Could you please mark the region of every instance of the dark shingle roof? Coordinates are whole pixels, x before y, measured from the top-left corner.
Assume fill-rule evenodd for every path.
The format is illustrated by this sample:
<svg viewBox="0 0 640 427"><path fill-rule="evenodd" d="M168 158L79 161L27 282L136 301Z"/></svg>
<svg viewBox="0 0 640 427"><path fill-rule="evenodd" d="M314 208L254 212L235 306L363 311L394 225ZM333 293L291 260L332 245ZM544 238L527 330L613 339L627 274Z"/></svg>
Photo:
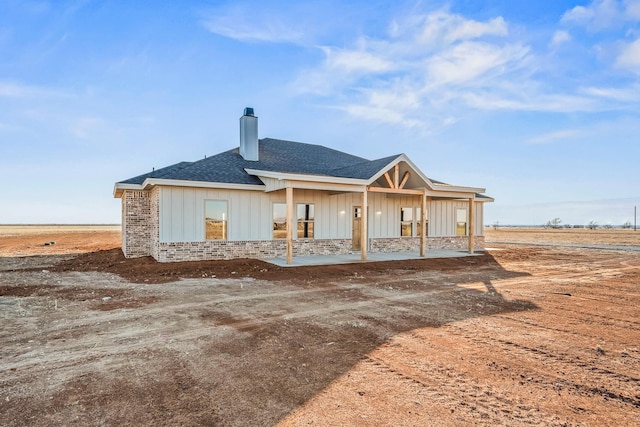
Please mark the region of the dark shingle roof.
<svg viewBox="0 0 640 427"><path fill-rule="evenodd" d="M194 162L183 162L147 173L121 182L129 184L141 184L148 178L244 184L263 184L258 178L245 172L245 168L278 172L332 176L344 178L367 179L371 177L398 156L393 156L371 161L322 146L276 139L266 138L259 141L259 161L247 161L242 158L237 148Z"/></svg>

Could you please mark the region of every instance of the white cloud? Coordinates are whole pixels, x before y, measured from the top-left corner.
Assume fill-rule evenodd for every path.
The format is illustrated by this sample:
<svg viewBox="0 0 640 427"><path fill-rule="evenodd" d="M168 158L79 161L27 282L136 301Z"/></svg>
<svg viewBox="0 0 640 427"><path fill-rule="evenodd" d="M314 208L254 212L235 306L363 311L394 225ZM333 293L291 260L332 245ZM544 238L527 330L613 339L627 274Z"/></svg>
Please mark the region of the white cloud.
<svg viewBox="0 0 640 427"><path fill-rule="evenodd" d="M558 142L562 140L573 139L579 137L582 133L582 131L575 129L564 129L530 138L526 142L530 144L549 144Z"/></svg>
<svg viewBox="0 0 640 427"><path fill-rule="evenodd" d="M332 25L333 20L323 19L322 14L326 13L319 5L312 2L299 2L293 3L284 1L278 2L257 3L239 0L208 9L203 14L202 24L208 31L222 36L241 41L275 43L285 43L303 45L314 45L317 34L322 32Z"/></svg>
<svg viewBox="0 0 640 427"><path fill-rule="evenodd" d="M338 49L332 49L328 47L323 47L326 57L326 66L330 69L339 69L348 73L355 72L368 72L375 73L384 72L394 69L394 64L384 58L368 52L359 50L353 51Z"/></svg>
<svg viewBox="0 0 640 427"><path fill-rule="evenodd" d="M615 65L621 68L623 68L638 72L640 72L640 37L634 41L630 43L624 45L619 55L616 60Z"/></svg>
<svg viewBox="0 0 640 427"><path fill-rule="evenodd" d="M243 41L253 41L272 42L299 43L303 40L304 32L297 30L293 26L274 18L257 21L249 20L248 22L239 16L226 16L213 16L203 22L203 25L211 32L226 37Z"/></svg>
<svg viewBox="0 0 640 427"><path fill-rule="evenodd" d="M450 83L455 84L460 84L472 82L482 76L488 74L504 74L506 70L512 67L517 67L518 62L524 60L528 51L526 47L518 45L497 46L492 44L477 42L464 42L456 45L436 56L428 59L427 71L431 82L438 84Z"/></svg>
<svg viewBox="0 0 640 427"><path fill-rule="evenodd" d="M56 92L46 88L35 86L25 85L20 83L12 82L8 82L0 82L0 96L6 97L21 98L45 95L55 94Z"/></svg>
<svg viewBox="0 0 640 427"><path fill-rule="evenodd" d="M568 32L563 30L560 30L555 32L550 43L551 47L556 47L568 42L571 41L571 37L569 33Z"/></svg>
<svg viewBox="0 0 640 427"><path fill-rule="evenodd" d="M391 28L391 32L394 37L399 37L405 34L409 35L422 45L436 46L443 43L450 44L460 41L476 39L486 36L506 36L508 33L508 28L506 23L502 17L497 17L486 22L481 22L473 20L467 19L459 15L452 14L445 10L441 10L425 15L417 15L409 17L402 23L394 21ZM413 32L418 29L417 33Z"/></svg>
<svg viewBox="0 0 640 427"><path fill-rule="evenodd" d="M404 115L401 110L381 105L363 105L351 104L340 108L354 117L382 123L386 123L400 125L404 127L421 127L425 125L418 120L409 118Z"/></svg>
<svg viewBox="0 0 640 427"><path fill-rule="evenodd" d="M426 118L424 104L439 103L444 99L461 100L460 96L448 94L449 88L454 87L465 91L473 91L488 85L523 67L528 62L529 48L506 38L509 29L503 18L499 17L483 22L469 19L440 10L426 15L413 15L403 20L392 21L390 28L390 38L371 39L362 37L355 41L352 48L323 47L325 62L318 68L304 71L293 85L296 92L328 96L348 93L348 103L338 107L357 117L409 126L423 126L427 123L453 123L456 119L450 113L437 118L432 111Z"/></svg>
<svg viewBox="0 0 640 427"><path fill-rule="evenodd" d="M638 90L629 91L629 83L621 79L606 78L607 85L601 85L602 75L597 68L574 79L566 78L576 71L562 70L567 61L549 61L547 52L537 51L535 45L526 44L518 34L510 36L508 23L501 17L478 21L442 9L426 14L414 14L390 21L386 36L360 36L349 45L321 47L325 59L318 66L302 71L292 85L295 93L323 97L327 103L357 118L428 130L453 124L471 111L516 111L563 113L605 111L622 107L626 109L637 96ZM603 18L595 15L602 12L605 16L619 18L625 9L619 1L598 0L586 6L577 7L566 13L563 20L584 23ZM640 42L627 44L618 58L617 66L640 70ZM568 30L559 29L553 33L548 48L553 48L573 40Z"/></svg>
<svg viewBox="0 0 640 427"><path fill-rule="evenodd" d="M582 92L590 96L603 98L615 101L636 103L640 101L640 84L636 84L624 88L606 87L586 87L581 89Z"/></svg>
<svg viewBox="0 0 640 427"><path fill-rule="evenodd" d="M523 85L520 92L516 92L511 88L503 88L495 87L490 90L463 93L461 96L470 107L481 110L531 111L561 113L598 111L598 105L591 98L584 96L580 96L559 94L549 94L541 93L534 87Z"/></svg>
<svg viewBox="0 0 640 427"><path fill-rule="evenodd" d="M592 30L599 30L610 27L616 24L616 21L622 18L622 12L618 0L593 0L591 4L587 6L576 6L564 14L561 20L564 23L573 23L584 26Z"/></svg>
<svg viewBox="0 0 640 427"><path fill-rule="evenodd" d="M626 22L635 22L640 21L640 1L636 0L593 0L588 6L576 6L565 13L560 22L567 24L575 24L586 27L589 31L597 31L607 29L619 29L622 24Z"/></svg>
<svg viewBox="0 0 640 427"><path fill-rule="evenodd" d="M481 22L440 10L426 15L413 15L404 20L396 19L390 23L388 38L358 38L351 48L322 47L326 58L319 67L303 71L293 85L298 93L318 95L333 99L334 107L342 109L355 117L412 127L444 126L456 122L465 109L489 111L494 110L560 112L596 111L603 106L596 101L600 98L589 92L577 94L555 90L545 82L537 82L533 77L539 67L531 47L509 37L508 24L500 17ZM555 44L571 39L567 31L558 31L554 36Z"/></svg>
<svg viewBox="0 0 640 427"><path fill-rule="evenodd" d="M625 0L625 13L628 19L636 21L640 21L640 0Z"/></svg>

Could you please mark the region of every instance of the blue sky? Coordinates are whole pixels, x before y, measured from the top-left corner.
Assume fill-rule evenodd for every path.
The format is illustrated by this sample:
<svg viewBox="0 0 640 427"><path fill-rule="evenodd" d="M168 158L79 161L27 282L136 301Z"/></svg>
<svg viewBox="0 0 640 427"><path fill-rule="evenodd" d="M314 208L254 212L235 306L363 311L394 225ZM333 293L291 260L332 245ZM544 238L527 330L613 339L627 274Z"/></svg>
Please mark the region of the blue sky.
<svg viewBox="0 0 640 427"><path fill-rule="evenodd" d="M120 223L120 201L112 197L113 183L157 168L218 153L238 146L238 119L247 105L256 109L260 136L320 144L372 159L404 152L430 177L455 184L485 187L497 201L486 207L485 224L541 224L557 216L569 224L633 222L633 207L640 204L640 0L561 1L549 0L515 2L506 0L414 1L186 1L174 2L22 1L0 0L0 223Z"/></svg>

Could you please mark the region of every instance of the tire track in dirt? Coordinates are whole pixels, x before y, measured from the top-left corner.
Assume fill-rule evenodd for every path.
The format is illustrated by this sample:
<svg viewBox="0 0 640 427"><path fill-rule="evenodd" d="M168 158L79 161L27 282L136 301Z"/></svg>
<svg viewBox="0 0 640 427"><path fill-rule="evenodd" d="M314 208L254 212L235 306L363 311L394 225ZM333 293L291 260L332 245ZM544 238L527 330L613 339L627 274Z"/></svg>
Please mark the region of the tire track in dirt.
<svg viewBox="0 0 640 427"><path fill-rule="evenodd" d="M397 381L409 382L419 385L424 390L423 394L428 397L431 402L435 402L449 409L451 413L462 412L465 418L479 418L485 422L490 423L494 422L504 414L523 420L529 418L532 408L526 405L519 405L511 399L497 394L490 384L479 384L451 367L429 363L423 364L418 370L414 367L400 366L396 363L390 363L382 357L368 356L364 362L372 366L371 369L383 372L395 377ZM422 355L406 349L403 352L411 354L413 359L419 359Z"/></svg>
<svg viewBox="0 0 640 427"><path fill-rule="evenodd" d="M558 327L549 326L540 322L536 322L532 320L527 320L509 317L510 316L500 315L499 318L506 321L510 321L517 324L529 326L535 328L539 330L545 330L552 331L565 334L569 334L581 338L588 337L596 339L600 339L603 337L587 333L579 333L570 329L562 329ZM635 330L640 331L640 328L632 328ZM624 336L624 333L620 334Z"/></svg>
<svg viewBox="0 0 640 427"><path fill-rule="evenodd" d="M616 389L620 388L619 383L627 383L631 388L627 394L613 391L605 386L595 387L569 380L571 387L579 391L584 391L608 397L636 407L640 407L640 378L596 366L590 363L581 362L574 357L569 358L562 355L557 351L546 351L542 349L521 344L507 339L503 339L484 333L477 333L472 335L457 325L450 325L449 330L455 335L461 336L466 340L478 346L489 347L500 350L495 353L514 355L519 355L521 359L534 360L539 363L535 381L547 387L567 382L566 377L575 378L582 378L589 377L591 383L599 383L606 384L612 381L616 382ZM590 374L585 376L585 371ZM558 375L559 371L563 375Z"/></svg>
<svg viewBox="0 0 640 427"><path fill-rule="evenodd" d="M622 319L593 313L593 311L581 311L568 308L566 305L556 304L545 302L545 307L556 308L559 313L571 313L576 316L576 320L585 321L591 321L595 318L600 320L600 325L607 326L612 326L626 328L633 330L640 330L640 322L627 319ZM629 304L628 307L632 309L636 306Z"/></svg>

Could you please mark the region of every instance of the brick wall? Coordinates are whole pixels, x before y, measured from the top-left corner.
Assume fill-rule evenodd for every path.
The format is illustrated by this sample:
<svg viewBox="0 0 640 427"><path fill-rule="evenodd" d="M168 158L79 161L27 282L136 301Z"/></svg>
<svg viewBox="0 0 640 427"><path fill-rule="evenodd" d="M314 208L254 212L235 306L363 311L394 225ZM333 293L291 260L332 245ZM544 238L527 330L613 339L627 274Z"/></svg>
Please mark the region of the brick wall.
<svg viewBox="0 0 640 427"><path fill-rule="evenodd" d="M219 260L239 258L248 258L265 259L286 256L286 240L280 240L242 241L232 241L214 240L198 242L162 242L157 245L157 254L153 257L160 262L170 262L204 260ZM351 252L352 243L351 239L306 239L294 241L294 256L340 254L345 254Z"/></svg>
<svg viewBox="0 0 640 427"><path fill-rule="evenodd" d="M370 238L370 252L392 252L419 251L420 247L420 237L403 237L401 238ZM427 250L431 249L468 250L469 245L467 236L454 236L450 237L428 237L426 242ZM476 250L480 250L484 249L484 236L474 236L474 246Z"/></svg>
<svg viewBox="0 0 640 427"><path fill-rule="evenodd" d="M122 249L125 256L129 258L147 256L151 254L151 246L152 240L150 223L151 219L151 214L150 193L147 191L138 191L126 190L122 197Z"/></svg>
<svg viewBox="0 0 640 427"><path fill-rule="evenodd" d="M159 245L160 237L159 239L160 227L159 219L160 205L160 187L155 187L150 191L149 198L149 229L150 241L149 254L157 260L159 256Z"/></svg>
<svg viewBox="0 0 640 427"><path fill-rule="evenodd" d="M205 260L221 260L239 258L246 258L265 259L286 256L286 240L236 241L212 240L200 242L170 242L157 244L153 257L160 262L171 262ZM353 252L351 239L306 239L294 241L294 256L345 254ZM420 238L388 238L386 239L370 239L370 252L394 252L419 251ZM427 250L434 249L468 250L468 237L432 237L427 239ZM475 239L475 249L484 249L484 237L478 235Z"/></svg>

